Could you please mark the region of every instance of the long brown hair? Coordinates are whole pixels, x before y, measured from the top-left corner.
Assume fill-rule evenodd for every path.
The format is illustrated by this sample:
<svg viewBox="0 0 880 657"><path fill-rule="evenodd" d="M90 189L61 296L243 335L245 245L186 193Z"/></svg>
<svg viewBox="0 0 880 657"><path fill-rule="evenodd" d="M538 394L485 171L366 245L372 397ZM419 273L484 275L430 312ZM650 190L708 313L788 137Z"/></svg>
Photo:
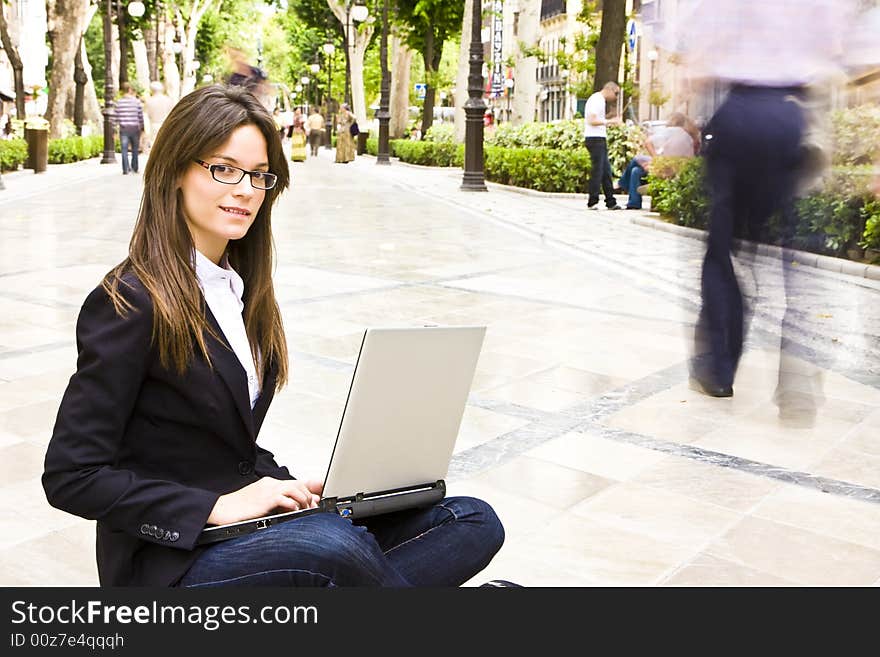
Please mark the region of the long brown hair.
<svg viewBox="0 0 880 657"><path fill-rule="evenodd" d="M157 346L162 366L184 373L191 361L196 346L210 365L204 332L217 336L207 322L205 306L194 268L193 256L194 244L184 216L180 180L192 162L224 144L235 129L247 125L254 125L266 139L269 170L279 177L276 186L267 192L253 224L242 239L229 241L227 252L230 264L244 280L244 322L252 353L261 380L268 364L273 363L278 367L276 388L286 384L288 370L287 349L280 311L276 302L272 280L274 246L271 229L271 210L275 200L289 184L289 173L280 138L271 115L250 92L242 88L215 85L201 88L182 98L173 108L159 130L144 172L144 191L127 258L107 274L102 283L120 316L131 307L120 291L124 276L132 272L145 287L153 300L153 343Z"/></svg>

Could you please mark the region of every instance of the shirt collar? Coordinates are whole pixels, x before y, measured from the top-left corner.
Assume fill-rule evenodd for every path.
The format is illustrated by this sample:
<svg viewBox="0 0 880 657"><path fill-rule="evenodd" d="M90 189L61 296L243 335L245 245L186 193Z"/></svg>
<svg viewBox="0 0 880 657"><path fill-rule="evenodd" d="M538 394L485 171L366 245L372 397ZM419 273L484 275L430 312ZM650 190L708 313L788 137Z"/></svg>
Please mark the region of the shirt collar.
<svg viewBox="0 0 880 657"><path fill-rule="evenodd" d="M243 280L240 276L230 265L225 253L219 265L214 263L198 250L193 249L194 257L195 272L200 285L204 291L206 287L222 287L232 290L241 304L244 288Z"/></svg>

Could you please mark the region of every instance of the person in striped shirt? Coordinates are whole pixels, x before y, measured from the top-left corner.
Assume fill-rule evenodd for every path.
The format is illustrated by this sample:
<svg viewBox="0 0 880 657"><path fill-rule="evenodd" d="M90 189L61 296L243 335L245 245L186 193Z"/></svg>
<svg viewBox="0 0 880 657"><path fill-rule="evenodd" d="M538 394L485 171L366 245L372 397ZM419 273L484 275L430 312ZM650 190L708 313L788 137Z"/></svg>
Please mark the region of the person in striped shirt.
<svg viewBox="0 0 880 657"><path fill-rule="evenodd" d="M130 83L122 82L121 89L123 95L116 103L116 123L119 128L122 160L123 176L131 172L138 173L139 168L138 161L138 155L140 143L140 136L144 128L143 108L141 102L136 96ZM129 162L128 152L131 148L131 158Z"/></svg>

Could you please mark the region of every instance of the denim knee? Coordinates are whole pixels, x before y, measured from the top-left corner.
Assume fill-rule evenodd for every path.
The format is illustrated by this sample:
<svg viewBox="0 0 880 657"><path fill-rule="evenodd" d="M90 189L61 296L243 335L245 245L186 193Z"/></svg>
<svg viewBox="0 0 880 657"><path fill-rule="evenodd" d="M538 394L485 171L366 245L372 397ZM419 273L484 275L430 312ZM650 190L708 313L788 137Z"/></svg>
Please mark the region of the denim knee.
<svg viewBox="0 0 880 657"><path fill-rule="evenodd" d="M442 501L441 505L448 509L455 517L456 522L467 523L473 525L478 534L481 543L487 551L494 555L503 545L505 538L504 528L494 509L486 501L476 498L463 496L447 498Z"/></svg>

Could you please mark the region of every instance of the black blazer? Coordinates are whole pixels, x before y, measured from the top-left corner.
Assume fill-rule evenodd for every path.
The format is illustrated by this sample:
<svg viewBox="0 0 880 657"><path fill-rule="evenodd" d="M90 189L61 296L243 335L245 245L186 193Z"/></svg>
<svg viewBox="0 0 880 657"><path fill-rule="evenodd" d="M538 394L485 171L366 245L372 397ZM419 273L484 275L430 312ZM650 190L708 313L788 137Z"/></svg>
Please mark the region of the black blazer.
<svg viewBox="0 0 880 657"><path fill-rule="evenodd" d="M78 352L77 368L63 396L46 456L42 482L50 505L97 522L97 561L101 586L174 585L205 548L194 545L219 496L236 490L265 476L293 480L289 471L276 463L272 454L254 442L274 393L277 367L267 367L259 399L251 410L245 372L231 348L205 334L213 371L198 351L184 376L160 365L158 351L152 341L153 304L150 296L137 278L129 277L131 289L120 286L133 308L123 319L117 315L108 296L100 286L89 294L80 312L76 332ZM205 305L209 323L220 337L224 334Z"/></svg>

